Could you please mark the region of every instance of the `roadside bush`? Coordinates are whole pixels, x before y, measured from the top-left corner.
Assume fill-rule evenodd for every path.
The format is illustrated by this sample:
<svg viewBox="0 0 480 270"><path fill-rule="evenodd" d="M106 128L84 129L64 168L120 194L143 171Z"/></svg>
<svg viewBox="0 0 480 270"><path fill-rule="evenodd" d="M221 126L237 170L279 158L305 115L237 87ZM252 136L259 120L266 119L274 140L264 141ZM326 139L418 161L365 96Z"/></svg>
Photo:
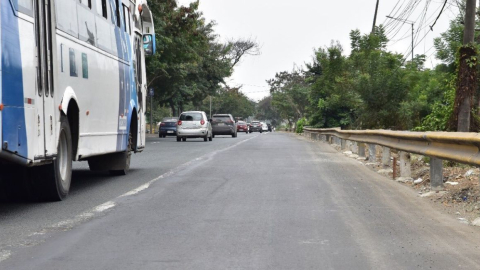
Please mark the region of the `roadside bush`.
<svg viewBox="0 0 480 270"><path fill-rule="evenodd" d="M298 133L303 133L303 129L304 125L306 125L307 122L305 118L302 118L298 120L296 124L296 128L295 132Z"/></svg>

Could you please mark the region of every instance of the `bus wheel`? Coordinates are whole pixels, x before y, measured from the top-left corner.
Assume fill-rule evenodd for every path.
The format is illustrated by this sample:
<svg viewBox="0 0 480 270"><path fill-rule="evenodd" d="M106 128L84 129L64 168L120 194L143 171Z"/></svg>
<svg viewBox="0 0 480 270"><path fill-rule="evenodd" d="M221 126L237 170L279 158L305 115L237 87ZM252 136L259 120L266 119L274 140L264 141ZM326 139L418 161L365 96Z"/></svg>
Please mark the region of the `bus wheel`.
<svg viewBox="0 0 480 270"><path fill-rule="evenodd" d="M72 140L70 127L66 115L61 115L59 139L57 149L57 156L53 163L54 164L46 165L43 169L47 170L46 176L43 178L44 182L42 186L43 190L41 198L50 201L59 201L64 199L67 195L70 189L72 174Z"/></svg>
<svg viewBox="0 0 480 270"><path fill-rule="evenodd" d="M133 151L132 147L133 143L133 137L130 131L129 135L127 149L125 152L121 153L118 154L120 158L118 163L120 163L117 165L120 165L121 169L109 170L110 175L126 175L130 167L131 156Z"/></svg>

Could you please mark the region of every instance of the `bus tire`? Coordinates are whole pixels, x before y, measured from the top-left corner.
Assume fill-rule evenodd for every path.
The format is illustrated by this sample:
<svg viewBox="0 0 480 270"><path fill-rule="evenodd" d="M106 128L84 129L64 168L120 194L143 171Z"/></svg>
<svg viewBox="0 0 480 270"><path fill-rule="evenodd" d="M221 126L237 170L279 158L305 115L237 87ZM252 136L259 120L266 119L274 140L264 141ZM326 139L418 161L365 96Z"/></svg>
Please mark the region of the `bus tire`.
<svg viewBox="0 0 480 270"><path fill-rule="evenodd" d="M127 174L130 167L131 158L132 152L133 140L134 139L130 131L128 140L127 149L125 152L122 152L115 155L118 155L118 162L121 168L119 169L109 170L110 175L114 175L118 176L121 175L125 175Z"/></svg>
<svg viewBox="0 0 480 270"><path fill-rule="evenodd" d="M46 174L44 175L41 188L42 188L41 199L48 201L60 201L66 198L69 192L72 176L72 161L73 155L71 131L67 117L61 114L59 139L57 147L57 155L53 163L45 166Z"/></svg>

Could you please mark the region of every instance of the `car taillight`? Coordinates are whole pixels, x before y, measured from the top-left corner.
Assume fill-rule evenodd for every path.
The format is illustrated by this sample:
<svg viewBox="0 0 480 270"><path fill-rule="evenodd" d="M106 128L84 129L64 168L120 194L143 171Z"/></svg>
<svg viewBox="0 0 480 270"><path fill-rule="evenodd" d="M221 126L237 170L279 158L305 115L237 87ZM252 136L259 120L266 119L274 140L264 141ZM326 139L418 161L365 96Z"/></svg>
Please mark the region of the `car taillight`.
<svg viewBox="0 0 480 270"><path fill-rule="evenodd" d="M160 125L161 126L165 126L165 123L162 122Z"/></svg>
<svg viewBox="0 0 480 270"><path fill-rule="evenodd" d="M200 122L201 125L204 125L205 123L206 122L202 119Z"/></svg>
<svg viewBox="0 0 480 270"><path fill-rule="evenodd" d="M233 121L232 120L228 120L227 123L233 123Z"/></svg>
<svg viewBox="0 0 480 270"><path fill-rule="evenodd" d="M178 126L182 125L182 121L180 119L177 123Z"/></svg>

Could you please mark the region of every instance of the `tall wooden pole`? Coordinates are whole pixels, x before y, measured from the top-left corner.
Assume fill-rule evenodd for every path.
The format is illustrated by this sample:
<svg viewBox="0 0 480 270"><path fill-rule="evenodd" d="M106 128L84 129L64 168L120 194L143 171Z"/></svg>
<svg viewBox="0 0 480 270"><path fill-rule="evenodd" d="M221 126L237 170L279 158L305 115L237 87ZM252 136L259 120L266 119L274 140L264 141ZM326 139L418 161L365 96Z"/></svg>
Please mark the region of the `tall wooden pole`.
<svg viewBox="0 0 480 270"><path fill-rule="evenodd" d="M373 34L375 29L377 15L379 3L379 0L377 0L376 5L374 17L372 29L371 34Z"/></svg>
<svg viewBox="0 0 480 270"><path fill-rule="evenodd" d="M467 0L466 3L464 35L463 38L463 45L460 51L460 62L455 103L455 111L457 114L457 131L462 132L469 132L470 130L471 104L472 96L475 91L477 85L476 80L476 61L472 59L472 56L476 56L476 52L474 48L467 46L474 43L475 22L476 0Z"/></svg>

